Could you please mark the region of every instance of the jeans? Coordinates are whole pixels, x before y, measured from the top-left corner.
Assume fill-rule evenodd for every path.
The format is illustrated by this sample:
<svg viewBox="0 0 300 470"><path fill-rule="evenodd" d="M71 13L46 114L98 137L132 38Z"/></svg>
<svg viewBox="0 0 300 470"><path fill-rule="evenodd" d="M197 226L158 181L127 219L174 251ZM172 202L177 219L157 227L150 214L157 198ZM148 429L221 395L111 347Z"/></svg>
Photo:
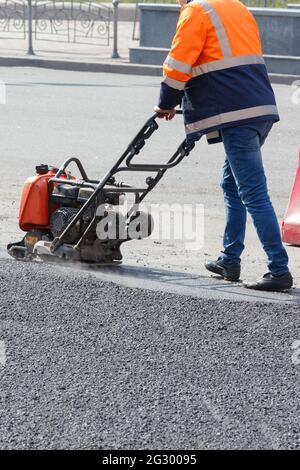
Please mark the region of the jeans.
<svg viewBox="0 0 300 470"><path fill-rule="evenodd" d="M264 250L267 254L269 271L275 276L280 276L288 272L288 255L282 243L279 225L268 193L267 184L262 159L261 148L274 122L265 120L228 128L221 131L226 154L221 185L224 193L224 199L226 211L226 224L223 242L223 249L221 253L221 258L224 264L240 264L240 257L244 248L247 212L251 215L259 238Z"/></svg>

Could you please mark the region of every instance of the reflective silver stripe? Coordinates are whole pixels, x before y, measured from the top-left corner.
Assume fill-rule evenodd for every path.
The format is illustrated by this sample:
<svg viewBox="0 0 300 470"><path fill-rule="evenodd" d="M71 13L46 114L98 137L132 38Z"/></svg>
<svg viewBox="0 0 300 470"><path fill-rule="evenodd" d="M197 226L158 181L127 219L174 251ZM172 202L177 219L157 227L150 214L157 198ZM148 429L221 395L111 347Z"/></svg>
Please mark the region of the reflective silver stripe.
<svg viewBox="0 0 300 470"><path fill-rule="evenodd" d="M265 62L263 57L258 55L245 55L239 56L231 57L199 65L200 66L193 67L192 72L193 77L200 76L200 75L215 71L222 70L237 66L244 65L260 64L264 64Z"/></svg>
<svg viewBox="0 0 300 470"><path fill-rule="evenodd" d="M207 134L207 138L212 139L218 138L219 136L219 131L217 130L215 131L213 131Z"/></svg>
<svg viewBox="0 0 300 470"><path fill-rule="evenodd" d="M175 59L168 55L164 63L165 64L173 68L178 71L188 74L191 74L192 72L192 67L191 65Z"/></svg>
<svg viewBox="0 0 300 470"><path fill-rule="evenodd" d="M209 14L211 20L214 26L222 52L224 57L228 57L232 56L232 52L226 32L224 26L220 17L212 5L208 1L204 0L196 0L196 2L200 4Z"/></svg>
<svg viewBox="0 0 300 470"><path fill-rule="evenodd" d="M164 76L163 84L164 83L165 83L172 88L180 90L183 90L185 87L186 83L184 82L179 81L166 76Z"/></svg>
<svg viewBox="0 0 300 470"><path fill-rule="evenodd" d="M188 134L192 133L213 127L222 125L222 124L251 118L267 115L273 115L278 114L278 111L276 105L263 105L239 110L221 114L214 116L193 123L185 125L186 133Z"/></svg>

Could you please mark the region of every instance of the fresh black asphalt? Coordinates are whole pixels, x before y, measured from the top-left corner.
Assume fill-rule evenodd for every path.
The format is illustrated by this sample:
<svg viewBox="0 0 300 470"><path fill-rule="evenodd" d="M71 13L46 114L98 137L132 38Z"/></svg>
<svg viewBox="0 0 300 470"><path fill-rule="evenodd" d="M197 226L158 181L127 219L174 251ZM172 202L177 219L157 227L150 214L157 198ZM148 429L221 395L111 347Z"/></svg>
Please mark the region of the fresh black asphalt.
<svg viewBox="0 0 300 470"><path fill-rule="evenodd" d="M299 409L300 359L300 327L299 305L249 302L199 298L127 287L104 281L94 274L63 267L15 262L8 259L0 259L0 341L6 350L6 361L0 362L0 449L219 449L300 449Z"/></svg>

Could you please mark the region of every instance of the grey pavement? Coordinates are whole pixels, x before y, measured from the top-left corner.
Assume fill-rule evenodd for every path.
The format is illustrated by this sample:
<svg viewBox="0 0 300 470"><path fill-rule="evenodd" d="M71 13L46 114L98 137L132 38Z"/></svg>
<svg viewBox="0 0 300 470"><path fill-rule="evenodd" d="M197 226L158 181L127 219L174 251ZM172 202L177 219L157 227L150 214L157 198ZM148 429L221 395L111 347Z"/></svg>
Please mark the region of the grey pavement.
<svg viewBox="0 0 300 470"><path fill-rule="evenodd" d="M244 449L300 449L299 411L300 337L299 307L297 306L201 299L122 287L104 282L91 273L73 271L68 268L0 260L0 319L0 341L6 358L0 365L0 449Z"/></svg>
<svg viewBox="0 0 300 470"><path fill-rule="evenodd" d="M75 42L67 40L67 29L72 22L59 25L59 34L45 34L43 31L33 38L33 45L34 55L27 55L28 39L18 36L14 31L0 31L0 67L18 66L23 67L39 67L57 70L65 70L97 72L105 72L157 76L162 76L161 66L134 64L129 63L129 47L137 46L138 40L133 38L133 21L119 21L118 26L118 50L119 58L112 59L113 45L112 29L107 33L94 38L81 37ZM291 76L285 77L274 77L280 81L291 81ZM138 39L138 22L135 29L134 37Z"/></svg>
<svg viewBox="0 0 300 470"><path fill-rule="evenodd" d="M72 60L88 62L106 62L111 60L113 48L112 28L109 35L109 43L107 46L107 35L99 36L95 38L79 38L77 42L67 42L66 37L62 35L56 35L39 34L33 38L33 48L38 58L45 58ZM28 40L17 36L14 32L2 32L0 34L0 56L17 56L22 57L26 54L28 47ZM137 46L138 40L132 39L133 33L133 22L120 21L118 25L118 48L121 59L116 59L112 62L119 63L128 62L130 47ZM62 31L64 34L63 26L61 26ZM138 25L137 27L137 38L138 36ZM67 22L65 28L67 31Z"/></svg>

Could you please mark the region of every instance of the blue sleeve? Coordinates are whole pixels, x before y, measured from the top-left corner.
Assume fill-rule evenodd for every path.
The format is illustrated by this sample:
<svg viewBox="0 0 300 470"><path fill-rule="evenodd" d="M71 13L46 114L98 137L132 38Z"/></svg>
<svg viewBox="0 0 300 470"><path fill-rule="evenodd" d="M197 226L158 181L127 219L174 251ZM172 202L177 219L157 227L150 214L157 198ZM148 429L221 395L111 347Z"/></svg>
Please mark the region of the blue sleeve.
<svg viewBox="0 0 300 470"><path fill-rule="evenodd" d="M177 90L173 88L164 83L161 83L160 93L158 106L162 109L172 109L176 107L177 105L181 104L184 93L184 91L182 90Z"/></svg>

